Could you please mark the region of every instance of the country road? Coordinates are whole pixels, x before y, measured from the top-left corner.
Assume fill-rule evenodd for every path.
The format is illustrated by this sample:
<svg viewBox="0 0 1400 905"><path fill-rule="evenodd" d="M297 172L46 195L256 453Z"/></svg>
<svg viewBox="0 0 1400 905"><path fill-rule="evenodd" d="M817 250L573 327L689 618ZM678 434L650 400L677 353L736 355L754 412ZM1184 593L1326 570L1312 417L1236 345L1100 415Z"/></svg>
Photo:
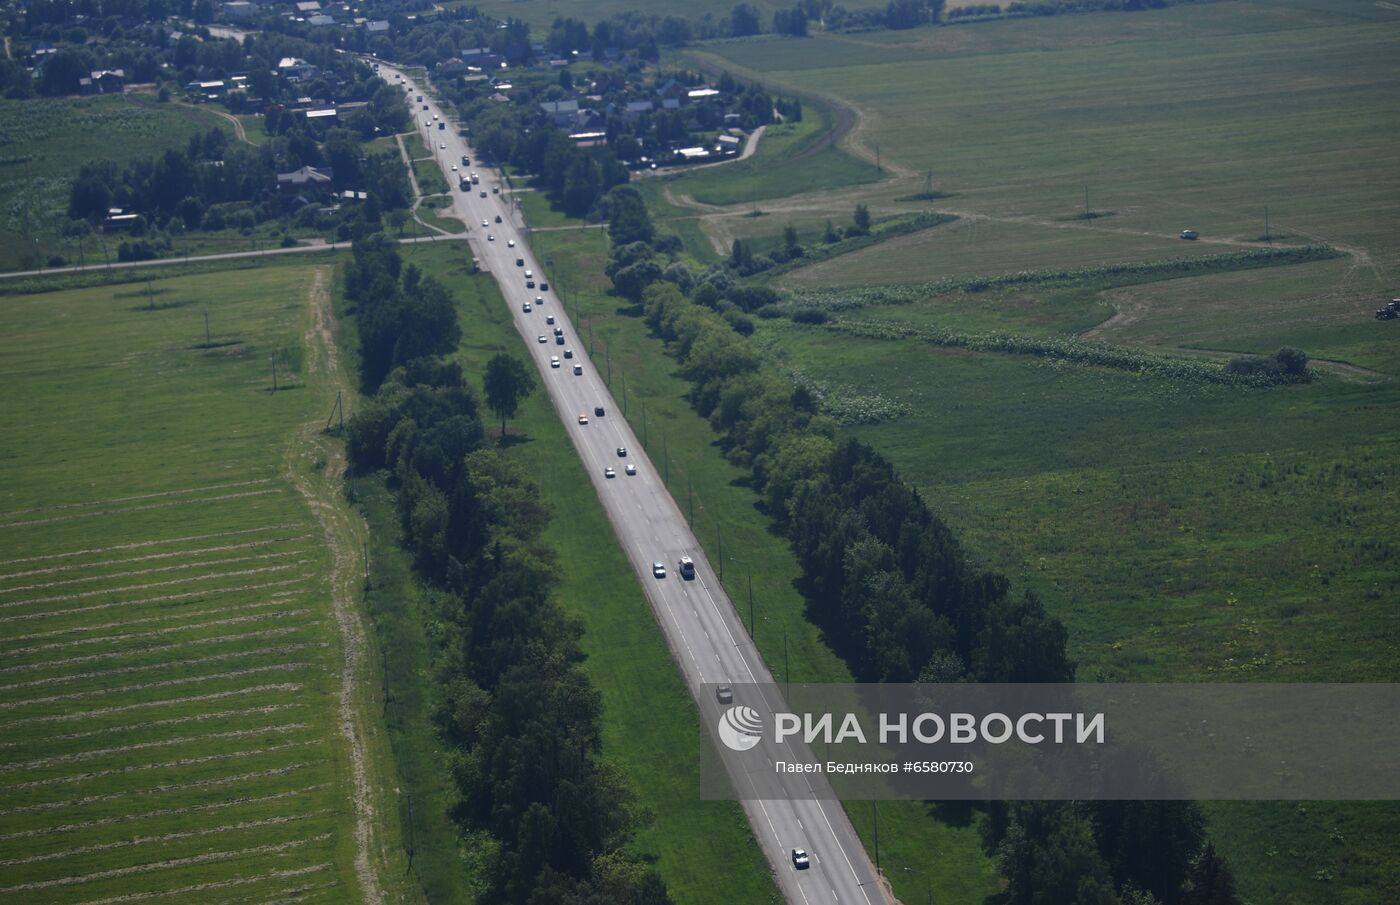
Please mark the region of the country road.
<svg viewBox="0 0 1400 905"><path fill-rule="evenodd" d="M381 61L380 75L392 84L402 78L416 123L452 186L460 173L479 172L481 183L453 193L455 210L467 224L488 224L472 231L471 250L497 279L518 330L653 610L703 719L717 718L718 708L703 683L773 683L772 677L656 468L613 400L603 376L590 359L554 290L527 286L527 279L549 280L528 247L507 193L497 194L501 179L478 163L473 149L454 130L438 129L431 115L445 116L432 95L391 65ZM745 800L742 806L786 901L795 905L882 905L890 900L842 806L821 777L801 777L802 785L814 780L818 800ZM676 563L683 554L695 559L696 579L686 582L677 575ZM795 871L789 856L793 848L805 848L811 855L811 869ZM669 574L664 579L652 577L652 562L665 563ZM637 475L627 476L624 464L635 463ZM617 470L614 479L603 476L608 465ZM556 325L562 330L562 342L552 334Z"/></svg>

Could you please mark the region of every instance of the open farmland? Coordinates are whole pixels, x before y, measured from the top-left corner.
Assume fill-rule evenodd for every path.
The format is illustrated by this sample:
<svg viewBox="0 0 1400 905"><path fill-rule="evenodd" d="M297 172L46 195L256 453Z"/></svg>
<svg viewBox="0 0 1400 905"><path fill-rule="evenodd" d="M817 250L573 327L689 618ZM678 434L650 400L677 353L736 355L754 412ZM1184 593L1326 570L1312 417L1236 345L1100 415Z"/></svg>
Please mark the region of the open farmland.
<svg viewBox="0 0 1400 905"><path fill-rule="evenodd" d="M227 122L216 115L184 105L158 103L153 97L134 94L62 99L8 100L0 107L0 270L24 269L57 253L79 259L78 244L61 238L58 231L66 224L70 185L80 166L89 160L105 158L122 165L133 157L156 154L169 147L181 147L191 135L216 127L229 128ZM95 260L102 259L98 239L89 239L85 252Z"/></svg>
<svg viewBox="0 0 1400 905"><path fill-rule="evenodd" d="M321 472L334 468L307 423L324 416L327 360L322 346L303 352L303 331L328 296L330 269L286 266L199 276L5 298L0 306L4 377L0 400L7 422L0 449L0 902L347 901L372 873L357 861L357 812L350 789L364 769L342 737L342 627L333 599L330 508L319 492ZM273 356L277 359L279 392L271 393Z"/></svg>
<svg viewBox="0 0 1400 905"><path fill-rule="evenodd" d="M695 51L776 86L796 86L846 102L860 113L853 141L868 153L877 143L891 178L882 183L759 201L767 217L745 218L753 202L686 211L723 236L775 236L789 219L806 231L827 216L841 226L861 200L878 215L927 208L958 214L960 220L779 276L795 294L818 293L832 317L863 320L861 331L760 319L755 340L771 360L838 400L859 400L873 422L847 428L886 453L963 539L971 556L1037 592L1068 627L1081 681L1395 681L1400 642L1393 528L1400 514L1394 483L1400 444L1400 360L1394 324L1373 321L1372 309L1400 292L1400 119L1394 114L1400 10L1382 3L1238 0L1135 14L1089 15L701 48ZM1206 805L1214 842L1232 863L1245 901L1305 905L1400 899L1400 864L1393 852L1400 812L1393 804L1287 803ZM929 341L929 337L994 334L1068 343L1084 339L1112 344L1116 351L1222 363L1232 356L1298 346L1315 359L1312 384L1258 389ZM1110 265L1324 243L1345 256L1284 266L1130 275ZM916 292L897 285L880 301L871 284L929 284ZM1014 285L989 279L1017 271L1035 272ZM937 197L915 200L931 170ZM676 200L688 195L684 176L668 184ZM1174 238L1186 226L1202 231L1198 243Z"/></svg>
<svg viewBox="0 0 1400 905"><path fill-rule="evenodd" d="M929 233L926 253L906 242L889 273L911 281L943 277L962 256L959 241L992 272L1037 266L1043 244L1061 245L1060 267L1157 255L1150 243L1169 240L1185 227L1200 229L1203 244L1253 243L1265 235L1264 208L1269 207L1269 231L1277 243L1325 242L1357 250L1368 290L1394 274L1400 219L1400 124L1392 100L1400 72L1393 50L1400 28L1400 10L1383 4L1306 0L1278 3L1240 1L1136 13L1013 20L939 29L706 46L697 57L773 84L838 99L860 111L854 139L867 155L877 146L892 178L877 187L815 192L764 206L779 224L785 211L824 212L840 221L860 199L877 208L906 209L930 172L941 198L917 203L984 221L980 228ZM852 270L869 275L887 263L877 251L852 258ZM676 195L692 194L684 176L671 186ZM1094 220L1081 221L1087 187Z"/></svg>

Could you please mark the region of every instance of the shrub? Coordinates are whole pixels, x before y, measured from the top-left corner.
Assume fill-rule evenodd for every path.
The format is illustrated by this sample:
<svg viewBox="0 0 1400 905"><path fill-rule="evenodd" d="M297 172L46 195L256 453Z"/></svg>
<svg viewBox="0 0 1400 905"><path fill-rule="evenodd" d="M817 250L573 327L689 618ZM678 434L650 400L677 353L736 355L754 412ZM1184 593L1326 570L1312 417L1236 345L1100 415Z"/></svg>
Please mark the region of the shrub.
<svg viewBox="0 0 1400 905"><path fill-rule="evenodd" d="M822 310L810 308L805 308L794 312L791 318L795 323L819 325L828 322L828 315Z"/></svg>

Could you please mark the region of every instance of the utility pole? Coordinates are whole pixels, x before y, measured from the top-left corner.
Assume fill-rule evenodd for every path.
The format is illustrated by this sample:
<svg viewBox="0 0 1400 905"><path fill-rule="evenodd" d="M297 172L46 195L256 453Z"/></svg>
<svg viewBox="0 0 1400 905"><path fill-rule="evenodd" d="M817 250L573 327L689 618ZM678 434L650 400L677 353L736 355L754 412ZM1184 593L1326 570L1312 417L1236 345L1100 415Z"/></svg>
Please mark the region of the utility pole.
<svg viewBox="0 0 1400 905"><path fill-rule="evenodd" d="M648 438L647 421L645 407L645 403L643 400L642 405L643 437L643 442L644 448L648 448Z"/></svg>
<svg viewBox="0 0 1400 905"><path fill-rule="evenodd" d="M274 393L278 391L276 354L274 351L270 356L272 375L272 383L273 381L272 392Z"/></svg>
<svg viewBox="0 0 1400 905"><path fill-rule="evenodd" d="M605 355L607 371L607 379L606 381L609 387L611 387L611 370L610 351L610 347L605 346Z"/></svg>
<svg viewBox="0 0 1400 905"><path fill-rule="evenodd" d="M211 336L209 315L207 309L204 313L204 319L206 330L206 348L212 346L212 340Z"/></svg>
<svg viewBox="0 0 1400 905"><path fill-rule="evenodd" d="M668 438L667 434L663 433L663 451L664 473L664 484L669 488L669 461Z"/></svg>
<svg viewBox="0 0 1400 905"><path fill-rule="evenodd" d="M1264 208L1265 233L1264 237L1265 241L1271 244L1271 235L1269 225L1269 212L1267 204Z"/></svg>
<svg viewBox="0 0 1400 905"><path fill-rule="evenodd" d="M1084 207L1085 211L1084 218L1087 220L1091 219L1089 203L1088 185L1087 182L1084 186Z"/></svg>
<svg viewBox="0 0 1400 905"><path fill-rule="evenodd" d="M881 151L880 146L877 142L874 147L877 160L877 169L883 174L883 170L881 160Z"/></svg>
<svg viewBox="0 0 1400 905"><path fill-rule="evenodd" d="M693 529L693 486L689 472L687 478L688 517L688 526Z"/></svg>
<svg viewBox="0 0 1400 905"><path fill-rule="evenodd" d="M721 582L723 579L723 557L722 528L721 524L717 518L716 523L718 554L717 557L720 571L719 575Z"/></svg>

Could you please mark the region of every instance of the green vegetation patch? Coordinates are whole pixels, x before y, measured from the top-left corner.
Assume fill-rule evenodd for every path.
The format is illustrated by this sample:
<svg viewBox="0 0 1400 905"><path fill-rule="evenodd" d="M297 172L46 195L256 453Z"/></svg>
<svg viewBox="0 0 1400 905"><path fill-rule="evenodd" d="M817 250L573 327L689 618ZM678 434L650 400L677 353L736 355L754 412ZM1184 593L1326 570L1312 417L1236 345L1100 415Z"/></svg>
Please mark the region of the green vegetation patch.
<svg viewBox="0 0 1400 905"><path fill-rule="evenodd" d="M81 164L94 159L112 159L120 166L135 157L152 155L171 147L183 147L190 137L214 127L232 130L227 121L215 115L184 106L158 103L153 97L132 94L79 98L52 98L6 101L0 105L0 228L0 270L21 269L46 261L53 253L77 258L76 251L60 238L60 229L67 223L68 189Z"/></svg>
<svg viewBox="0 0 1400 905"><path fill-rule="evenodd" d="M0 685L0 859L6 860L0 902L25 902L163 896L200 883L201 893L336 902L357 895L348 769L338 714L340 639L329 596L331 559L321 527L292 481L292 470L312 476L327 463L293 449L298 430L321 413L321 377L311 374L300 347L309 298L329 283L326 268L263 268L230 280L224 275L173 276L151 282L8 297L0 308L0 353L5 373L0 400L8 419L0 451L0 649L4 650Z"/></svg>

